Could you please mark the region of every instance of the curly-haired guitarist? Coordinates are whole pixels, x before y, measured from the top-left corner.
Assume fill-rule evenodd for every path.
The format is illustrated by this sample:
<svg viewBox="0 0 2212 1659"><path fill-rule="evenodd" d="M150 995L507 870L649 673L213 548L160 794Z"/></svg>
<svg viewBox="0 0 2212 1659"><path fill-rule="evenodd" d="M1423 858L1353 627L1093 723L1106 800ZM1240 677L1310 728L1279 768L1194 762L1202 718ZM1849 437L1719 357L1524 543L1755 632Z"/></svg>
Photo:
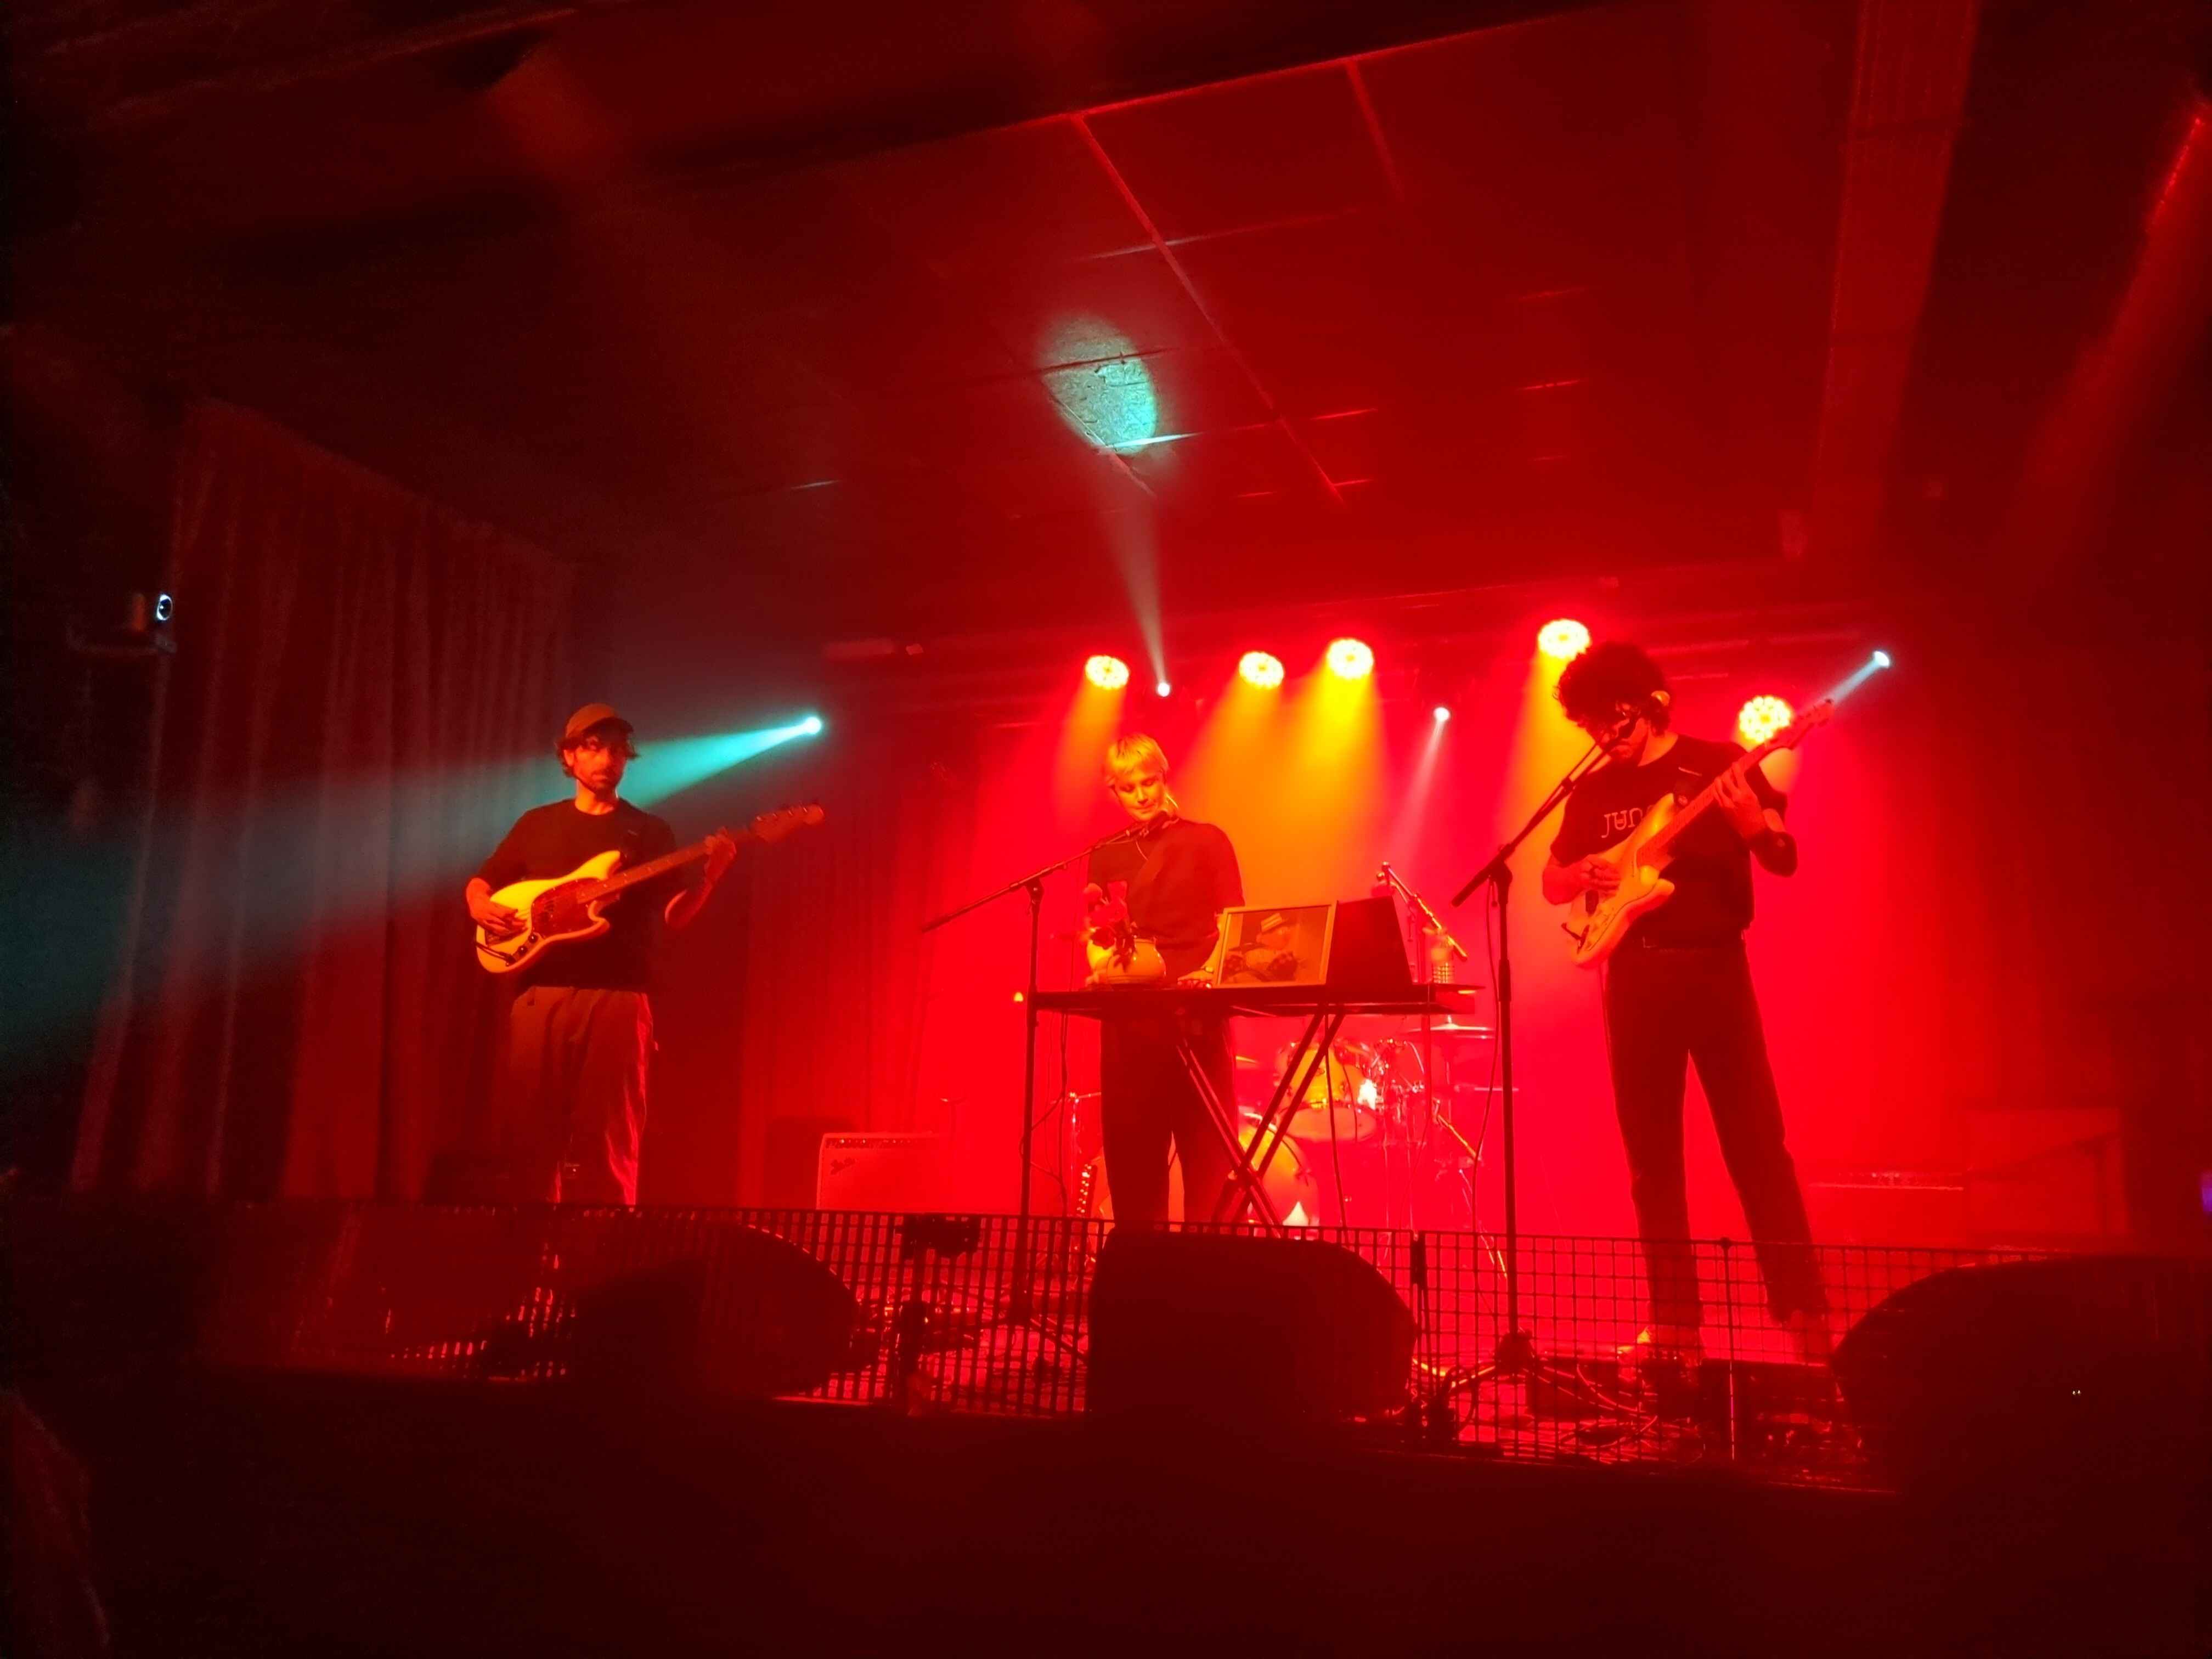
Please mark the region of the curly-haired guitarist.
<svg viewBox="0 0 2212 1659"><path fill-rule="evenodd" d="M1620 879L1617 866L1599 854L1632 833L1651 806L1670 794L1681 801L1714 785L1716 808L1689 825L1673 848L1670 900L1640 917L1606 964L1602 1000L1611 1073L1649 1279L1650 1321L1638 1344L1656 1357L1694 1361L1701 1353L1702 1311L1690 1238L1682 1132L1687 1063L1694 1063L1710 1104L1718 1141L1747 1216L1774 1317L1794 1332L1808 1358L1826 1358L1826 1302L1809 1249L1809 1227L1784 1128L1742 938L1753 915L1752 860L1780 877L1796 870L1798 847L1784 825L1784 799L1735 744L1678 735L1671 730L1671 696L1657 665L1636 645L1613 641L1595 645L1563 671L1555 694L1566 716L1604 746L1606 760L1571 795L1541 881L1547 900L1565 904L1587 890L1606 893Z"/></svg>

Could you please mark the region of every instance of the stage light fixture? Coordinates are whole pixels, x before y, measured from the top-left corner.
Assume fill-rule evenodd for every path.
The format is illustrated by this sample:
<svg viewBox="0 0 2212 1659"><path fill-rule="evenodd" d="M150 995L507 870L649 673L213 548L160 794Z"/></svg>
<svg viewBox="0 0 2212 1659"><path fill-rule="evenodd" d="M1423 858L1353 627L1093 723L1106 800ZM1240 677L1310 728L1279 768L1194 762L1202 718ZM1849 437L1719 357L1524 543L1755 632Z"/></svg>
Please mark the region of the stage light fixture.
<svg viewBox="0 0 2212 1659"><path fill-rule="evenodd" d="M1102 690L1118 690L1126 686L1130 678L1130 671L1127 663L1115 656L1099 654L1088 658L1085 669L1086 678L1091 684Z"/></svg>
<svg viewBox="0 0 2212 1659"><path fill-rule="evenodd" d="M1238 672L1246 682L1257 688L1271 689L1281 686L1285 678L1285 667L1279 659L1265 652L1253 651L1244 653L1239 663Z"/></svg>
<svg viewBox="0 0 2212 1659"><path fill-rule="evenodd" d="M1893 660L1889 653L1883 650L1877 649L1872 653L1870 660L1873 666L1878 669L1886 669L1891 666Z"/></svg>
<svg viewBox="0 0 2212 1659"><path fill-rule="evenodd" d="M1331 672L1340 678L1349 680L1364 678L1372 672L1375 656L1370 647L1359 640L1346 637L1333 641L1327 649L1326 659Z"/></svg>
<svg viewBox="0 0 2212 1659"><path fill-rule="evenodd" d="M1164 698L1170 696L1172 692L1171 684L1164 678L1156 683L1155 690L1158 696Z"/></svg>
<svg viewBox="0 0 2212 1659"><path fill-rule="evenodd" d="M1589 630L1577 620L1561 618L1549 622L1540 630L1537 641L1540 649L1546 656L1562 662L1573 659L1587 649L1590 642Z"/></svg>
<svg viewBox="0 0 2212 1659"><path fill-rule="evenodd" d="M1787 727L1796 717L1790 703L1778 696L1761 695L1747 700L1740 709L1737 722L1737 734L1747 746L1756 747Z"/></svg>
<svg viewBox="0 0 2212 1659"><path fill-rule="evenodd" d="M1432 711L1433 720L1440 725L1449 720L1452 717L1451 711L1447 706L1437 705Z"/></svg>
<svg viewBox="0 0 2212 1659"><path fill-rule="evenodd" d="M802 734L809 736L819 735L824 729L824 722L819 715L811 714L799 722L799 729Z"/></svg>
<svg viewBox="0 0 2212 1659"><path fill-rule="evenodd" d="M161 592L155 596L153 607L153 620L158 625L167 625L173 620L174 605L173 595Z"/></svg>

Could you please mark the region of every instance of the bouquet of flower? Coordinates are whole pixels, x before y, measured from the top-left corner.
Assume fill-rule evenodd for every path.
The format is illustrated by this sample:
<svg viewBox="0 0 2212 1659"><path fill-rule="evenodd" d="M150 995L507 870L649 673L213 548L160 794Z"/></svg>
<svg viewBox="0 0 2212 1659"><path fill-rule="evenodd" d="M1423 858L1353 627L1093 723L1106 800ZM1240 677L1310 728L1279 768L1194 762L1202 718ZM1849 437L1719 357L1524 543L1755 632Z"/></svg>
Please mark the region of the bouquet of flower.
<svg viewBox="0 0 2212 1659"><path fill-rule="evenodd" d="M1115 881L1102 889L1097 883L1087 886L1085 896L1087 915L1085 945L1091 984L1150 981L1164 978L1165 969L1156 946L1135 933L1127 903L1125 882Z"/></svg>

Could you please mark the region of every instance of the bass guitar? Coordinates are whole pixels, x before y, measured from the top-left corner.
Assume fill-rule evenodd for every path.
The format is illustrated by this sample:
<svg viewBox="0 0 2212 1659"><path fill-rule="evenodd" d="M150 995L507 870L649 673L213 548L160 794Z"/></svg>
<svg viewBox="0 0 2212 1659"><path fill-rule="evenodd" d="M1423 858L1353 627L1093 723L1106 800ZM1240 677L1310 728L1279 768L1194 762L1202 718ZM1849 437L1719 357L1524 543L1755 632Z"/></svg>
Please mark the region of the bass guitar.
<svg viewBox="0 0 2212 1659"><path fill-rule="evenodd" d="M1607 895L1587 889L1572 902L1565 927L1571 942L1573 962L1582 968L1595 967L1614 951L1639 917L1667 902L1675 887L1664 875L1678 837L1715 805L1717 780L1679 806L1671 793L1653 804L1624 840L1594 856L1610 863L1620 877L1618 886ZM1832 699L1825 699L1803 710L1790 726L1748 752L1743 763L1747 772L1771 754L1794 748L1810 731L1827 721L1833 711Z"/></svg>
<svg viewBox="0 0 2212 1659"><path fill-rule="evenodd" d="M480 924L476 930L477 958L486 971L502 975L528 967L550 949L604 933L611 926L602 911L621 891L707 856L711 837L617 873L622 855L618 850L598 854L566 874L549 879L516 881L495 891L491 900L516 912L520 920L515 928L496 934ZM772 811L755 817L745 830L728 833L739 843L772 844L799 829L821 823L825 815L820 805L809 805Z"/></svg>

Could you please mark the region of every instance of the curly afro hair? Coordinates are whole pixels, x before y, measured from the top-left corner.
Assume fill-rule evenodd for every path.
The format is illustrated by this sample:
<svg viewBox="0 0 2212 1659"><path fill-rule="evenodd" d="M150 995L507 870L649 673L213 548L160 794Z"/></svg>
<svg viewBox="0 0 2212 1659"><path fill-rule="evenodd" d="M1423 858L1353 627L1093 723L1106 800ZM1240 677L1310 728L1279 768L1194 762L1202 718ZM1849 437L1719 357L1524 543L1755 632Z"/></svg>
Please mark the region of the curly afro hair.
<svg viewBox="0 0 2212 1659"><path fill-rule="evenodd" d="M1621 704L1642 704L1654 693L1668 690L1665 678L1658 666L1643 649L1627 641L1610 641L1595 643L1565 665L1553 692L1568 719L1582 725L1610 721ZM1652 705L1646 713L1654 729L1664 731L1670 722L1671 709L1662 702Z"/></svg>

